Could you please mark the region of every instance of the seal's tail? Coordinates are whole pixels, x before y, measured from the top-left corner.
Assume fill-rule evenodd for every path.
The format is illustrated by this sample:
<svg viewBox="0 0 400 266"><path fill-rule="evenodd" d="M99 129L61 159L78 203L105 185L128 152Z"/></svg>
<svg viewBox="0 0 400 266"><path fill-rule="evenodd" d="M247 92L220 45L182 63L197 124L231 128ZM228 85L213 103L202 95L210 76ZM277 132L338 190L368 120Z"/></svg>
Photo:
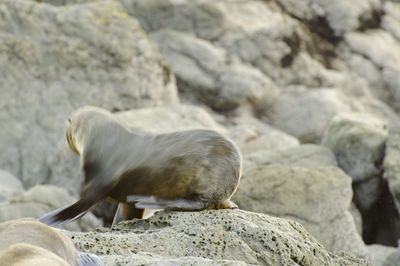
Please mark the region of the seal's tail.
<svg viewBox="0 0 400 266"><path fill-rule="evenodd" d="M58 226L69 223L85 215L88 211L94 204L86 202L88 200L81 199L74 203L74 204L57 209L39 218L38 220L43 223L47 225L55 227Z"/></svg>

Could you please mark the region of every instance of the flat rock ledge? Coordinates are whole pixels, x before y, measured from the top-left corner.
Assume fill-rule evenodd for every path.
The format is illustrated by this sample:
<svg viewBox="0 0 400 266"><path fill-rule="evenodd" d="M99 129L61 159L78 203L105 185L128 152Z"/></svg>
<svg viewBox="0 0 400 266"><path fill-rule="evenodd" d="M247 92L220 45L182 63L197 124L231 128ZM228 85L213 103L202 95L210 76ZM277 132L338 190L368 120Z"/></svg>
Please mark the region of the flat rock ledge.
<svg viewBox="0 0 400 266"><path fill-rule="evenodd" d="M182 212L162 211L145 220L134 219L130 221L123 222L111 228L99 228L91 232L75 232L65 231L71 238L77 249L86 252L97 254L106 265L162 265L162 263L171 263L181 265L370 265L365 261L347 254L331 254L309 234L299 222L241 210L207 210L199 212Z"/></svg>

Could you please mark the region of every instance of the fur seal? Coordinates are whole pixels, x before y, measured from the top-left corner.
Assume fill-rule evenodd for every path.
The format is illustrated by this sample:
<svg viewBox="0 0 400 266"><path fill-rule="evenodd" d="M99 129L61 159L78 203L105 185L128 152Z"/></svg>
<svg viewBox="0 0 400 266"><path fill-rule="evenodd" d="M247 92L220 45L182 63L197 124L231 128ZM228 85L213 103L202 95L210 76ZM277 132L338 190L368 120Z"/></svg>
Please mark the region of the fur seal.
<svg viewBox="0 0 400 266"><path fill-rule="evenodd" d="M206 209L234 208L238 206L229 200L236 190L240 180L242 164L240 152L232 141L218 133L210 130L191 130L155 135L139 135L132 132L120 122L108 111L97 107L87 106L79 109L72 113L68 120L66 128L66 138L70 148L80 156L81 167L84 178L82 184L80 198L76 203L53 211L38 219L47 225L56 226L70 222L82 216L92 207L101 201L110 198L119 203L113 224L123 220L135 218L143 218L144 209L162 209L188 211L196 211Z"/></svg>

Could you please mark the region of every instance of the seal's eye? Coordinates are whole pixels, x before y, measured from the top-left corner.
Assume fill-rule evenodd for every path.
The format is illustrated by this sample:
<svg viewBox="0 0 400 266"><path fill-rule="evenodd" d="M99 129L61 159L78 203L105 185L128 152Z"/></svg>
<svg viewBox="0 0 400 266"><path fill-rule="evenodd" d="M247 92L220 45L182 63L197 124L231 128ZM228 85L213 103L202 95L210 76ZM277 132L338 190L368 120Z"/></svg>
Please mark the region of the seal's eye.
<svg viewBox="0 0 400 266"><path fill-rule="evenodd" d="M70 125L71 123L71 118L68 118L67 120Z"/></svg>

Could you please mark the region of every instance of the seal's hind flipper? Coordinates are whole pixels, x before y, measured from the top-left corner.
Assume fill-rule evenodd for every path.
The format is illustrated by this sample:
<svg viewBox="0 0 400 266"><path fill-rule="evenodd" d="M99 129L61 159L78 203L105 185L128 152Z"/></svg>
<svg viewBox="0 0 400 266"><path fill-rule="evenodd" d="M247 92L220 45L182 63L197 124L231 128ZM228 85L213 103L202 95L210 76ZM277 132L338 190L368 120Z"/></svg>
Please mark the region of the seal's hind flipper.
<svg viewBox="0 0 400 266"><path fill-rule="evenodd" d="M84 204L84 203L82 199L71 205L64 207L59 208L39 218L38 220L43 223L50 226L56 227L73 221L81 217L86 214L89 209L92 205L88 206L88 204Z"/></svg>
<svg viewBox="0 0 400 266"><path fill-rule="evenodd" d="M189 200L181 198L179 199L170 199L144 195L131 195L127 197L127 202L134 202L136 208L151 209L156 209L179 210L188 211L201 210L207 208L207 202L199 200Z"/></svg>

